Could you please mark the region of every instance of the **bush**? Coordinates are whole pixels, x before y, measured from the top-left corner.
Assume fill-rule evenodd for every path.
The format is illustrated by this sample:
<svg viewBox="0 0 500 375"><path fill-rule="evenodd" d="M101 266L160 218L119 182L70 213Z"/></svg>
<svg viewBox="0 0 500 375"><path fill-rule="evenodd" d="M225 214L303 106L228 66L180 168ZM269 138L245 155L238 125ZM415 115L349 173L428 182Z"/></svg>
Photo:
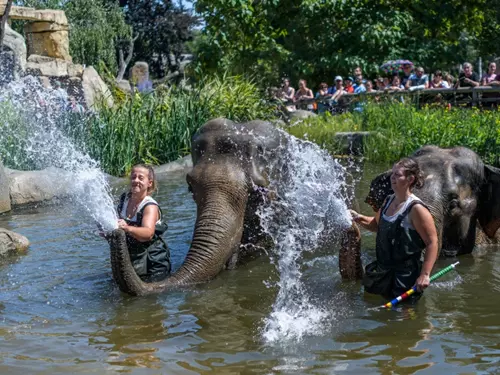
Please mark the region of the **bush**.
<svg viewBox="0 0 500 375"><path fill-rule="evenodd" d="M319 144L328 149L332 153L340 152L332 137L338 131L372 131L380 133L381 137L369 137L365 145L365 155L371 160L377 162L395 161L404 156L408 156L421 146L428 145L436 145L442 147L465 146L477 152L487 164L500 165L500 111L481 111L475 108L471 109L455 109L449 110L442 108L424 107L418 110L413 106L405 104L390 104L382 105L370 104L365 107L362 113L351 113L334 116L323 116L318 119L310 120L289 129L290 133L301 138L306 138Z"/></svg>

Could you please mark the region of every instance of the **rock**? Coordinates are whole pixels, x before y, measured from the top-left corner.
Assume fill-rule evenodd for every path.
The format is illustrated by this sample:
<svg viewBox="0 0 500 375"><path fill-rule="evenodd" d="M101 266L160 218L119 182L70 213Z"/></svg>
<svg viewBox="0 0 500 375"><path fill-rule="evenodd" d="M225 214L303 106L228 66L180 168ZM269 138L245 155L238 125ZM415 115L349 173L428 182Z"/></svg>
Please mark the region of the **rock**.
<svg viewBox="0 0 500 375"><path fill-rule="evenodd" d="M28 73L39 76L61 77L65 77L69 75L68 66L73 64L69 62L61 59L57 59L50 57L38 55L30 55L28 59L27 68Z"/></svg>
<svg viewBox="0 0 500 375"><path fill-rule="evenodd" d="M3 165L1 161L0 162L0 213L6 212L11 210L10 192L9 185L9 180Z"/></svg>
<svg viewBox="0 0 500 375"><path fill-rule="evenodd" d="M26 251L29 245L29 240L25 237L21 235L3 228L0 228L0 257L6 257L4 256L14 255Z"/></svg>
<svg viewBox="0 0 500 375"><path fill-rule="evenodd" d="M2 76L6 70L10 70L10 74L13 76L11 80L16 79L25 71L26 67L26 61L27 51L25 42L23 36L11 29L7 23L5 26L5 33L3 42L3 46L8 48L11 52L12 60L13 63L11 67L8 67L7 63L8 59L3 58L2 65ZM1 56L6 52L2 52Z"/></svg>
<svg viewBox="0 0 500 375"><path fill-rule="evenodd" d="M119 80L121 81L116 81L116 84L119 89L125 93L129 94L130 93L132 92L132 89L129 81L127 80Z"/></svg>
<svg viewBox="0 0 500 375"><path fill-rule="evenodd" d="M70 63L72 64L68 64L68 73L69 77L74 77L81 78L83 75L84 70L84 66L80 64L74 64Z"/></svg>
<svg viewBox="0 0 500 375"><path fill-rule="evenodd" d="M308 118L312 117L316 117L318 116L314 113L309 111L303 110L295 110L297 111L290 112L288 116L289 116L289 120L291 125L293 125L302 120Z"/></svg>
<svg viewBox="0 0 500 375"><path fill-rule="evenodd" d="M17 19L33 21L42 21L59 24L60 25L68 25L68 21L64 11L60 10L49 10L51 9L37 10L32 8L16 6L12 6L9 16L10 19ZM0 0L0 15L3 15L4 10L7 0Z"/></svg>
<svg viewBox="0 0 500 375"><path fill-rule="evenodd" d="M95 105L98 100L104 100L109 107L113 107L113 98L110 91L108 87L105 83L100 77L96 70L92 67L85 67L82 77L82 85L84 96L85 101L87 108L91 108Z"/></svg>
<svg viewBox="0 0 500 375"><path fill-rule="evenodd" d="M50 81L48 77L43 76L39 76L38 78L40 82L44 88L50 88L52 87Z"/></svg>
<svg viewBox="0 0 500 375"><path fill-rule="evenodd" d="M191 155L189 155L180 159L154 168L155 173L158 174L170 173L174 172L187 171L191 169L193 165Z"/></svg>
<svg viewBox="0 0 500 375"><path fill-rule="evenodd" d="M67 25L63 25L51 22L30 22L25 25L24 30L28 42L28 55L34 54L51 57L68 61L73 61L69 53L69 28Z"/></svg>
<svg viewBox="0 0 500 375"><path fill-rule="evenodd" d="M361 131L359 132L338 132L335 134L335 138L339 143L343 154L348 155L354 155L356 156L363 155L364 147L367 137L372 136L377 133L373 132Z"/></svg>
<svg viewBox="0 0 500 375"><path fill-rule="evenodd" d="M10 198L12 206L39 203L46 203L56 198L64 198L69 196L70 192L69 190L71 185L69 181L71 174L61 169L51 167L46 169L37 171L22 171L7 169L6 170L9 181Z"/></svg>

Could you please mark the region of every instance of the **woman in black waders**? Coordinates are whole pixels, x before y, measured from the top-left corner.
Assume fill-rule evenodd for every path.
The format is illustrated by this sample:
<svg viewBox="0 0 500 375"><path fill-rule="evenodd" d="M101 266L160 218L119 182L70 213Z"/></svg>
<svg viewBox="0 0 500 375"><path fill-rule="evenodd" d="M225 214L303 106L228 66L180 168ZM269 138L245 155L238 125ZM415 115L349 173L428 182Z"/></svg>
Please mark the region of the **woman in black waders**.
<svg viewBox="0 0 500 375"><path fill-rule="evenodd" d="M409 158L405 158L393 165L391 177L391 184L394 194L387 197L382 207L377 213L375 217L360 215L351 209L351 214L354 221L370 231L377 232L376 241L376 260L366 266L363 284L367 292L381 295L388 299L392 299L402 294L414 286L418 287L410 302L416 302L430 282L429 277L437 257L438 249L438 239L434 221L428 209L419 198L412 194L412 188L423 186L424 181L422 173L416 160ZM422 264L421 255L425 249L425 256Z"/></svg>
<svg viewBox="0 0 500 375"><path fill-rule="evenodd" d="M162 280L170 274L171 268L169 249L161 236L168 228L161 216L161 210L157 203L149 194L156 189L156 182L153 168L147 165L139 164L133 167L130 176L130 191L121 195L117 209L119 218L118 227L124 230L126 234L128 248L133 266L138 276L145 281L149 282Z"/></svg>

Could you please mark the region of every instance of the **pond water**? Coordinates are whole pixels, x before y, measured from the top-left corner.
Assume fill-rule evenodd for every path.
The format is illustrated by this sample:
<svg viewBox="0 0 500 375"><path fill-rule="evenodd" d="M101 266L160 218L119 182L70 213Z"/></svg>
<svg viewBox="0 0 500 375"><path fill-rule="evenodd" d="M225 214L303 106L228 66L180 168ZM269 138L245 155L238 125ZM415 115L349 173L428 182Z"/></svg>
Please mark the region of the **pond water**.
<svg viewBox="0 0 500 375"><path fill-rule="evenodd" d="M85 222L76 208L68 203L57 206L15 210L0 217L0 226L19 232L30 239L31 245L26 254L3 260L0 266L0 373L11 374L41 373L60 374L76 373L191 374L454 374L498 374L500 366L500 252L494 247L477 248L472 255L461 257L457 272L451 272L429 288L416 306L384 310L368 309L387 301L364 295L359 282L340 282L335 248L330 254L308 254L303 263L304 283L316 304L326 307L329 313L318 333L295 340L267 342L264 333L264 321L271 313L277 291L273 283L279 275L267 256L254 260L233 271L224 272L212 282L191 288L148 297L134 298L121 294L112 279L107 242L95 235L92 223ZM182 173L160 180L161 191L157 198L168 218L169 228L166 238L170 247L175 268L180 265L189 247L195 218L195 208ZM363 178L357 189L356 196L364 198L369 181L381 168L365 165ZM363 241L364 264L374 258L373 235L365 233ZM454 260L439 260L436 267L442 269ZM362 212L369 213L368 207L362 204Z"/></svg>

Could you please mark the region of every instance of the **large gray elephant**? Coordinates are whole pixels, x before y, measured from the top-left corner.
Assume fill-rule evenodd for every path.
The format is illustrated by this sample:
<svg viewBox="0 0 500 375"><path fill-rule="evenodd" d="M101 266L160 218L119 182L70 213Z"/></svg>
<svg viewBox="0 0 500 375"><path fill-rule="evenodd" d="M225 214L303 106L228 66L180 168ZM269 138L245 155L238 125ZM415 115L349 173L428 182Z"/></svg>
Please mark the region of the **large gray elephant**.
<svg viewBox="0 0 500 375"><path fill-rule="evenodd" d="M109 236L113 276L122 291L132 295L143 295L161 292L173 287L203 282L210 280L226 267L234 267L240 256L241 243L248 243L255 246L246 246L244 251L251 252L259 247L266 241L266 237L259 231L259 219L256 213L257 206L273 195L266 189L271 179L279 179L284 171L282 164L286 140L282 133L269 123L262 121L255 121L239 124L220 118L206 122L192 138L192 149L193 169L187 174L187 182L197 205L197 217L192 242L183 265L172 276L161 282L145 283L137 276L131 263L126 244L125 233L119 229L113 231Z"/></svg>
<svg viewBox="0 0 500 375"><path fill-rule="evenodd" d="M424 186L414 192L428 207L435 221L439 240L440 255L453 256L470 253L476 244L494 243L497 230L500 226L500 169L495 168L484 164L478 155L469 149L462 147L445 149L434 146L425 146L415 152L412 156L418 161L425 178ZM359 245L360 237L358 228L354 225L345 237L350 240L346 242L340 252L339 262L341 272L344 278L358 278L362 276L362 270L359 255ZM392 193L390 179L391 171L387 171L377 176L372 182L369 193L365 201L372 207L375 212L379 210L387 196Z"/></svg>

